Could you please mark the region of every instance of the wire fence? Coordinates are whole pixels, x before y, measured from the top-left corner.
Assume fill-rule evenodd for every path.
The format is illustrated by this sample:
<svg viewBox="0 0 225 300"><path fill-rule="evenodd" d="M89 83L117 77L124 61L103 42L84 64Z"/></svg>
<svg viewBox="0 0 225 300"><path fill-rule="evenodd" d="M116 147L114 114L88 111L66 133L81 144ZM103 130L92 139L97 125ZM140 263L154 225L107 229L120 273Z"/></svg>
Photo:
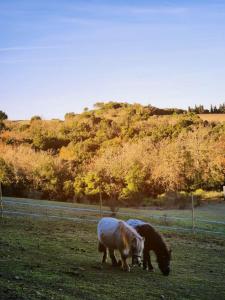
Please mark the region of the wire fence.
<svg viewBox="0 0 225 300"><path fill-rule="evenodd" d="M19 216L37 218L45 218L59 220L65 220L77 222L97 222L101 216L109 216L113 212L108 209L102 209L101 211L96 207L85 207L72 205L48 203L38 203L34 200L14 199L3 198L3 211L4 215ZM200 233L213 234L223 236L225 237L225 221L212 220L196 217L194 221L195 226L193 229L193 221L191 217L179 216L168 216L164 211L160 214L155 214L143 211L135 211L118 211L116 215L123 219L134 218L141 219L145 221L150 222L156 227L166 230Z"/></svg>

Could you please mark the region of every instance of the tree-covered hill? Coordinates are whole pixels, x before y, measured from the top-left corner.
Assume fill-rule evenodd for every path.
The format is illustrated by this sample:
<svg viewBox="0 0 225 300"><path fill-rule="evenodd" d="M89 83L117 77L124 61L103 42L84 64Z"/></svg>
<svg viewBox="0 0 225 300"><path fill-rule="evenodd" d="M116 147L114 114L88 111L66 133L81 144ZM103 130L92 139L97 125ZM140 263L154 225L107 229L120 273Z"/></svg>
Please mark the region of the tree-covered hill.
<svg viewBox="0 0 225 300"><path fill-rule="evenodd" d="M30 121L17 121L1 120L0 135L0 177L5 195L10 195L57 199L65 201L70 200L96 202L101 194L104 200L110 204L118 202L128 205L140 205L152 197L166 192L177 191L189 192L201 188L207 190L219 190L224 182L225 170L225 123L203 121L197 114L178 109L160 109L155 107L124 103L109 102L107 103L96 103L94 110L85 109L82 114L66 113L64 121L55 119L48 122L35 115Z"/></svg>

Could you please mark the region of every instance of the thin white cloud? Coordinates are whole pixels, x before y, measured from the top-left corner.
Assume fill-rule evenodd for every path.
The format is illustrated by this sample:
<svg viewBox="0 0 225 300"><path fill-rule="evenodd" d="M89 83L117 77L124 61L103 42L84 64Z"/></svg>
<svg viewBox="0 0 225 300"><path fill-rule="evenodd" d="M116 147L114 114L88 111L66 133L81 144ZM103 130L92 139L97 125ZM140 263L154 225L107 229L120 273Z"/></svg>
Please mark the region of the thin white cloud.
<svg viewBox="0 0 225 300"><path fill-rule="evenodd" d="M85 17L81 18L82 17L60 17L58 21L60 22L67 23L73 23L79 25L92 25L98 22L98 20Z"/></svg>
<svg viewBox="0 0 225 300"><path fill-rule="evenodd" d="M142 15L140 14L160 14L173 15L177 15L182 14L187 12L189 10L185 7L162 6L160 7L143 7L139 6L141 7L129 7L128 10L130 13Z"/></svg>
<svg viewBox="0 0 225 300"><path fill-rule="evenodd" d="M71 11L76 12L81 12L90 13L94 12L96 16L97 15L102 13L117 14L121 14L121 13L142 15L145 14L164 14L173 15L182 14L190 10L190 6L172 5L142 5L140 2L140 5L134 5L112 4L98 4L88 3L90 4L72 5L70 8Z"/></svg>
<svg viewBox="0 0 225 300"><path fill-rule="evenodd" d="M82 12L82 15L76 16L77 15L71 16L66 15L59 18L59 22L81 25L93 25L104 22L116 22L112 17L122 16L130 18L136 17L140 17L140 18L144 17L159 16L161 15L166 16L182 16L190 11L190 7L180 6L145 6L139 5L141 6L115 5L112 4L108 5L98 5L88 4L90 5L75 7L77 6L71 7L71 11L75 12L80 11ZM119 21L126 22L126 18Z"/></svg>
<svg viewBox="0 0 225 300"><path fill-rule="evenodd" d="M14 59L0 60L0 64L9 64L26 63L38 63L60 61L75 61L79 60L75 57L60 57L58 58L54 58L36 59Z"/></svg>
<svg viewBox="0 0 225 300"><path fill-rule="evenodd" d="M36 50L53 49L57 49L62 47L58 46L30 46L32 47L26 46L16 46L12 47L8 47L0 48L0 52L18 51L29 51Z"/></svg>

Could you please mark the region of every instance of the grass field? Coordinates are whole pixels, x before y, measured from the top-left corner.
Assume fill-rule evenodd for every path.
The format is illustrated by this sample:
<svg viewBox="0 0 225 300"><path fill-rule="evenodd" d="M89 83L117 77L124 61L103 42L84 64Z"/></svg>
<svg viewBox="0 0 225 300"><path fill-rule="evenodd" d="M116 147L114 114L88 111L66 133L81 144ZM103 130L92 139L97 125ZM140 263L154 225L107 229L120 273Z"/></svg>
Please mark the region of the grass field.
<svg viewBox="0 0 225 300"><path fill-rule="evenodd" d="M209 122L225 122L225 114L199 114L200 118Z"/></svg>
<svg viewBox="0 0 225 300"><path fill-rule="evenodd" d="M208 235L172 232L164 232L165 238L173 249L172 272L168 277L164 277L160 272L154 259L155 273L144 271L140 268L133 268L129 274L118 269L114 269L108 264L102 267L100 263L101 257L97 251L96 223L62 221L54 221L47 218L39 218L35 219L5 216L0 222L1 229L0 242L0 299L104 299L211 299L225 299L225 288L224 284L225 268L225 237Z"/></svg>
<svg viewBox="0 0 225 300"><path fill-rule="evenodd" d="M39 214L48 218L54 216L60 218L80 218L85 220L90 219L95 219L99 218L99 206L74 203L70 203L51 201L4 197L4 208L9 212L19 212L31 214ZM191 214L191 209L182 210L176 209L159 210L152 208L139 209L131 208L119 208L118 217L123 219L134 218L142 219L156 225L168 226L177 228L179 227L187 229L191 229L192 225ZM219 202L221 203L205 204L195 209L195 225L197 230L210 230L214 232L220 232L225 235L225 201ZM107 216L111 213L108 207L103 207L103 215Z"/></svg>

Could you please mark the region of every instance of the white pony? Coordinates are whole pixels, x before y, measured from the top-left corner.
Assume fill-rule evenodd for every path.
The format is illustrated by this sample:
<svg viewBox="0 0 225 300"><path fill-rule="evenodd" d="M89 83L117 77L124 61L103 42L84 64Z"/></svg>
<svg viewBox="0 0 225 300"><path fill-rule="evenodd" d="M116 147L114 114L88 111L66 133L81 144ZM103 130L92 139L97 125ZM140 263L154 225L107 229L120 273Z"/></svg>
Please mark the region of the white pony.
<svg viewBox="0 0 225 300"><path fill-rule="evenodd" d="M126 271L130 271L130 268L126 261L127 257L132 257L134 263L141 264L141 260L142 254L144 247L144 239L138 234L136 230L135 230L124 221L109 217L104 217L99 221L97 229L98 235L99 244L98 248L99 252L104 252L102 263L106 263L107 253L107 248L109 251L110 257L112 261L112 266L117 266L119 265L116 259L114 254L114 250L119 250L121 256L122 262L122 268Z"/></svg>

